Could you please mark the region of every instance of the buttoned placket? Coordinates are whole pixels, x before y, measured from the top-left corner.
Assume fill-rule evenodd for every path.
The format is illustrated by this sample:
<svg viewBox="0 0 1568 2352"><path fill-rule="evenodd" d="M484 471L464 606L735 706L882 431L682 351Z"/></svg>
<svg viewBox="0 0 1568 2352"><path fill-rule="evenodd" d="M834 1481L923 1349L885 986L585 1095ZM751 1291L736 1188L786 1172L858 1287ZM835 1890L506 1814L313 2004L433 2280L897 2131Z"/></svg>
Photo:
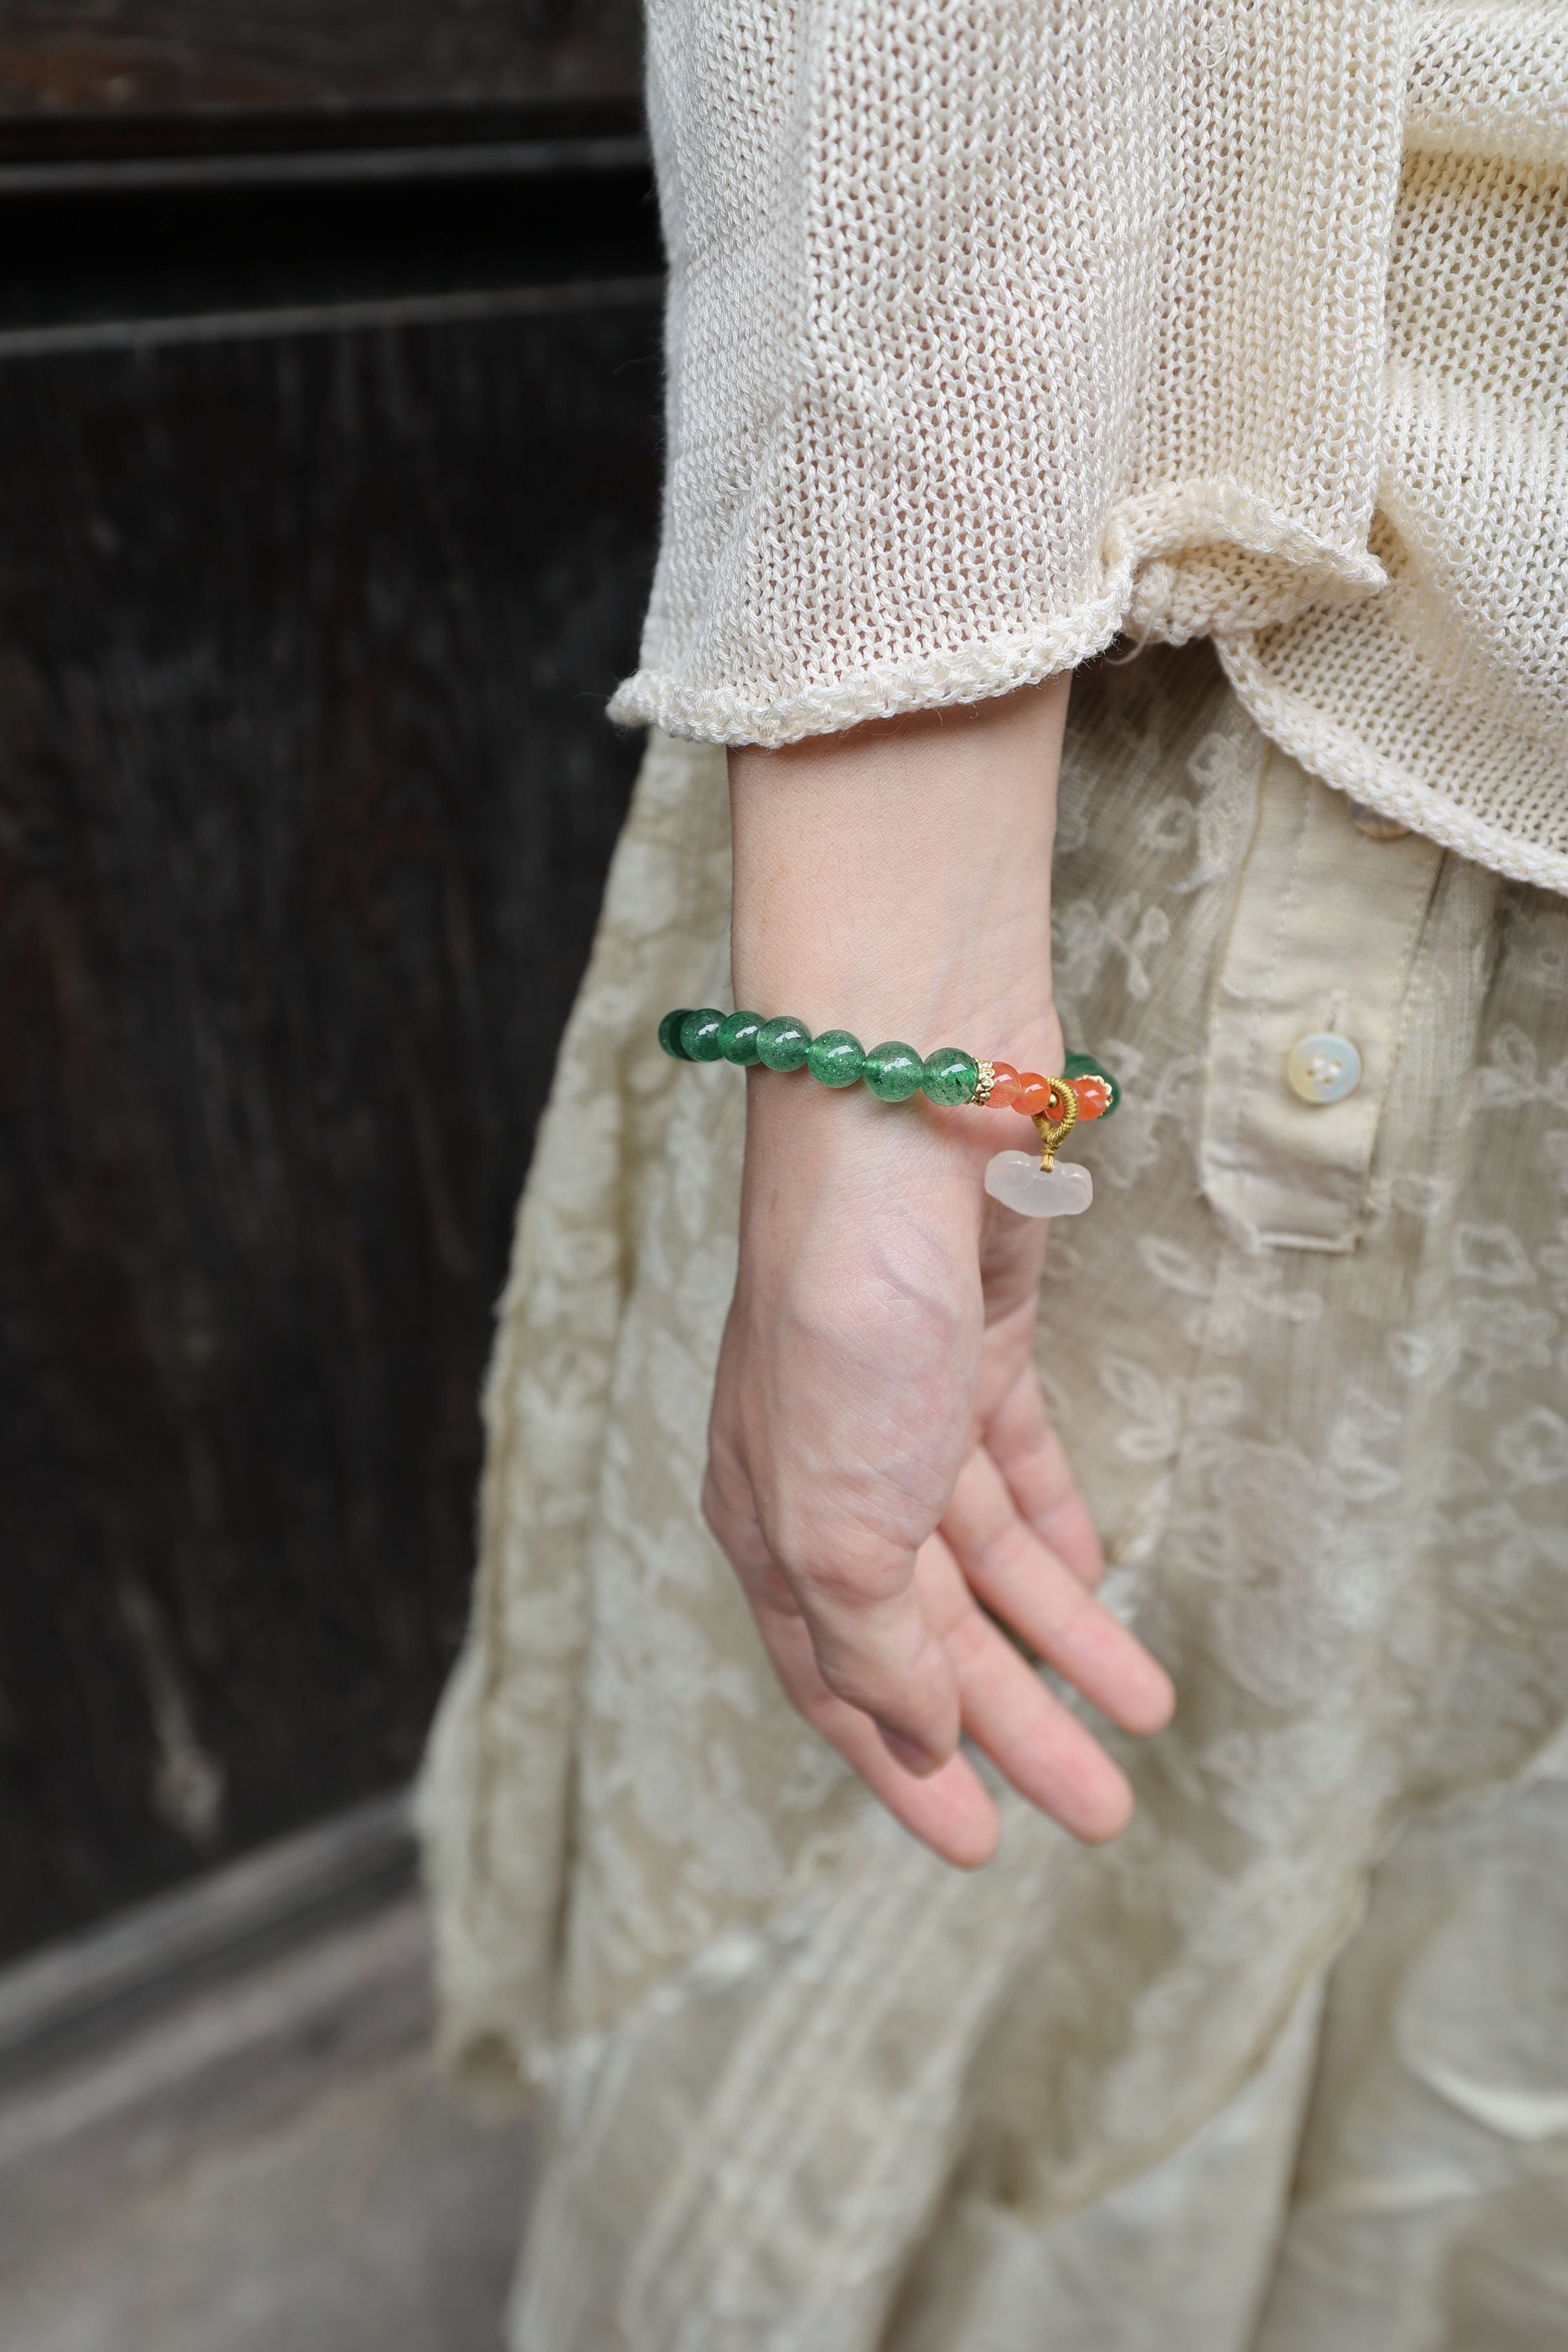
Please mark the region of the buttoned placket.
<svg viewBox="0 0 1568 2352"><path fill-rule="evenodd" d="M1230 931L1213 997L1199 1150L1203 1191L1233 1237L1248 1250L1352 1251L1363 1231L1373 1147L1398 1049L1415 948L1446 853L1424 836L1357 828L1355 806L1272 746L1264 762L1254 835L1240 875Z"/></svg>

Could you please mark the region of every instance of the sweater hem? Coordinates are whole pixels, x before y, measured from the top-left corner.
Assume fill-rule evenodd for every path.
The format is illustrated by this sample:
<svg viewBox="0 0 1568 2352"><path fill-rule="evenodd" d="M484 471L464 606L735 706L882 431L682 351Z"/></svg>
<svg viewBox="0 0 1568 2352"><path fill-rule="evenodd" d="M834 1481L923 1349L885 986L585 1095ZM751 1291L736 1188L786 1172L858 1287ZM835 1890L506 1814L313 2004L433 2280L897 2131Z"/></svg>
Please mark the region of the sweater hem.
<svg viewBox="0 0 1568 2352"><path fill-rule="evenodd" d="M625 726L651 725L676 738L773 749L816 735L840 732L870 720L957 706L1002 696L1080 665L1114 641L1125 600L1102 599L1064 622L1014 638L964 646L919 661L889 663L826 685L809 687L771 703L759 703L731 688L689 688L658 670L641 670L623 683L608 706L611 720Z"/></svg>
<svg viewBox="0 0 1568 2352"><path fill-rule="evenodd" d="M1568 896L1568 850L1534 844L1504 824L1468 809L1453 793L1423 782L1372 749L1350 728L1334 720L1300 693L1273 681L1250 634L1215 636L1215 649L1240 702L1264 735L1328 785L1352 796L1373 810L1501 877Z"/></svg>
<svg viewBox="0 0 1568 2352"><path fill-rule="evenodd" d="M1019 690L1088 662L1113 642L1137 610L1139 584L1153 563L1180 565L1180 548L1162 553L1154 523L1179 513L1196 537L1198 526L1231 525L1226 545L1236 553L1285 560L1315 594L1363 595L1387 584L1383 566L1363 548L1336 545L1271 516L1253 501L1245 535L1237 526L1240 515L1216 513L1212 500L1189 498L1118 519L1108 533L1118 557L1103 592L1060 617L1045 620L1014 635L974 640L919 658L889 661L829 682L804 685L770 701L729 686L696 687L667 670L645 666L621 684L607 707L611 721L625 727L651 726L679 739L772 749L876 720L972 703ZM1137 617L1140 640L1181 642L1207 631L1190 620L1174 629L1163 625L1168 596L1155 612Z"/></svg>

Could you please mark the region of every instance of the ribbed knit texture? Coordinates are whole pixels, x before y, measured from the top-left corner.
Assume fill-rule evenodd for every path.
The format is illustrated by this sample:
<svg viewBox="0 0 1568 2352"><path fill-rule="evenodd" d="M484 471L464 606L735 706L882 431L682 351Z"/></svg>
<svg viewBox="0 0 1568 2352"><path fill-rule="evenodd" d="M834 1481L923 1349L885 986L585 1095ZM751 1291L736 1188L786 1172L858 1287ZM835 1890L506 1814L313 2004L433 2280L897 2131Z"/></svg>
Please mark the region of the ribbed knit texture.
<svg viewBox="0 0 1568 2352"><path fill-rule="evenodd" d="M1552 0L650 0L649 101L671 269L665 532L638 672L616 695L614 715L708 740L777 744L872 718L994 695L1082 661L1116 637L1216 636L1238 689L1263 727L1317 772L1505 873L1568 890L1567 341L1568 7Z"/></svg>
<svg viewBox="0 0 1568 2352"><path fill-rule="evenodd" d="M1464 854L1506 874L1568 892L1568 5L1473 4L1421 10L1403 174L1389 268L1387 357L1373 544L1390 585L1352 610L1321 610L1220 646L1235 684L1261 727L1316 772Z"/></svg>

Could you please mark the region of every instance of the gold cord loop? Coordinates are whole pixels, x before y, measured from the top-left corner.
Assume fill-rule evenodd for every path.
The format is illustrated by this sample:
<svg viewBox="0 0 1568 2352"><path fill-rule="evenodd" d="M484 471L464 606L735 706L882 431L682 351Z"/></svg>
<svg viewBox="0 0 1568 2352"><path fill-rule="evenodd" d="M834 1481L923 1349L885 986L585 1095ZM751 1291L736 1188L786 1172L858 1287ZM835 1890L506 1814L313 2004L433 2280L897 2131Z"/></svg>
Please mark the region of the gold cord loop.
<svg viewBox="0 0 1568 2352"><path fill-rule="evenodd" d="M1031 1115L1042 1144L1041 1169L1048 1173L1054 1166L1056 1152L1079 1120L1079 1109L1075 1093L1070 1084L1064 1079L1055 1078L1048 1081L1051 1092L1046 1111ZM1053 1108L1060 1114L1052 1118Z"/></svg>

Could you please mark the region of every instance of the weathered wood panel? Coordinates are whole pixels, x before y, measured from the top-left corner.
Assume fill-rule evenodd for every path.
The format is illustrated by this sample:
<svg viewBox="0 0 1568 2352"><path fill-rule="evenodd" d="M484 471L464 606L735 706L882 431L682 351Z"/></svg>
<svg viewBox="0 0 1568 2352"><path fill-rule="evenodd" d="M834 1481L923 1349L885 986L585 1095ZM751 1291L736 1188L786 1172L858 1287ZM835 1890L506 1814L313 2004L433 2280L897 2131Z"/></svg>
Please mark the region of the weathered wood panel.
<svg viewBox="0 0 1568 2352"><path fill-rule="evenodd" d="M0 0L0 167L41 159L344 146L633 129L640 117L640 8L635 0Z"/></svg>
<svg viewBox="0 0 1568 2352"><path fill-rule="evenodd" d="M482 171L313 184L288 173L276 181L200 186L107 187L1 194L0 331L205 312L222 314L574 281L583 284L662 270L657 214L646 164L513 173L492 169L488 147ZM105 178L137 168L118 162L101 168ZM445 161L449 150L420 160Z"/></svg>
<svg viewBox="0 0 1568 2352"><path fill-rule="evenodd" d="M0 346L0 1948L14 1948L407 1773L466 1606L478 1442L476 1396L513 1202L636 755L596 714L633 649L651 555L658 467L657 308L651 289L595 309L564 293L496 298L496 316L155 341L20 357Z"/></svg>
<svg viewBox="0 0 1568 2352"><path fill-rule="evenodd" d="M293 110L383 104L429 106L490 105L553 97L635 94L639 68L638 0L402 0L395 6L384 0L0 0L0 115L175 112L195 108Z"/></svg>

